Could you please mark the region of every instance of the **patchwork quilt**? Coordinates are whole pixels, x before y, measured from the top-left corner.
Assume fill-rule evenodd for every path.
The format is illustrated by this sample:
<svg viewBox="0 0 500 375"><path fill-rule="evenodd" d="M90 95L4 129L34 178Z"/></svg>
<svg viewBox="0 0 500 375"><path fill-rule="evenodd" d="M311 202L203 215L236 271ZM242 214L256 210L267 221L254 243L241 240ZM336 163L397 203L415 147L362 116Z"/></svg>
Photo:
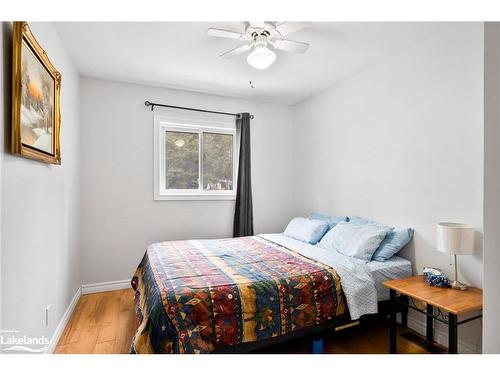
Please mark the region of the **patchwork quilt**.
<svg viewBox="0 0 500 375"><path fill-rule="evenodd" d="M174 241L158 243L149 246L132 280L132 286L135 291L136 315L140 323L132 343L135 353L209 353L225 346L268 339L328 321L345 312L346 306L338 274L333 268L260 237L243 237L230 239Z"/></svg>

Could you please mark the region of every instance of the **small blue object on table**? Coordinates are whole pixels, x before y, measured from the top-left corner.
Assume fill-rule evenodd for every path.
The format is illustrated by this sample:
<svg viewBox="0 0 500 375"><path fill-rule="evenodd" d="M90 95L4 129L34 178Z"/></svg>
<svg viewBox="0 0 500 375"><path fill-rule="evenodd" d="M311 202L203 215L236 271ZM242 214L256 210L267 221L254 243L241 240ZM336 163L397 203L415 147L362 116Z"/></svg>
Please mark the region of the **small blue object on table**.
<svg viewBox="0 0 500 375"><path fill-rule="evenodd" d="M433 286L445 288L449 288L451 286L447 277L441 270L436 268L424 267L423 272L423 274L427 282L430 286Z"/></svg>

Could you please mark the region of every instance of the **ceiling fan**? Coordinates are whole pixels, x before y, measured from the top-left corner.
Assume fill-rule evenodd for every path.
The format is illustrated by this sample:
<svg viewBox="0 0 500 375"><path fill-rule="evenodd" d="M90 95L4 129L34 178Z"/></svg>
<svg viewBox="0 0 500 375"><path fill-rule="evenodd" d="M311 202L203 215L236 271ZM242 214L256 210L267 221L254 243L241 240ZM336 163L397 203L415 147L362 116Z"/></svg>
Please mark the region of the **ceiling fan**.
<svg viewBox="0 0 500 375"><path fill-rule="evenodd" d="M312 22L280 22L267 21L263 22L245 22L245 28L244 32L240 32L214 28L207 29L207 34L211 36L226 38L248 42L231 50L219 55L224 58L231 58L235 56L246 52L252 50L247 57L247 62L256 69L265 69L272 65L276 59L276 54L272 49L280 50L298 53L304 53L309 47L308 43L284 39L285 36L303 29L309 26Z"/></svg>

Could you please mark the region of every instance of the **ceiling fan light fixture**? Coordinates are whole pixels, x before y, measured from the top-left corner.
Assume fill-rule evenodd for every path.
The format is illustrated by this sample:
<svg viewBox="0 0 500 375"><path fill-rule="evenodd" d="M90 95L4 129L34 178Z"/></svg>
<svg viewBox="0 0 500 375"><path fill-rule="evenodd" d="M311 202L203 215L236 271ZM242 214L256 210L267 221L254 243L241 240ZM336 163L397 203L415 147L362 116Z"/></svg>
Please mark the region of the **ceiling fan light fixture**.
<svg viewBox="0 0 500 375"><path fill-rule="evenodd" d="M247 60L248 64L257 69L262 70L266 69L273 64L276 59L276 54L265 45L256 45L253 51L247 56Z"/></svg>

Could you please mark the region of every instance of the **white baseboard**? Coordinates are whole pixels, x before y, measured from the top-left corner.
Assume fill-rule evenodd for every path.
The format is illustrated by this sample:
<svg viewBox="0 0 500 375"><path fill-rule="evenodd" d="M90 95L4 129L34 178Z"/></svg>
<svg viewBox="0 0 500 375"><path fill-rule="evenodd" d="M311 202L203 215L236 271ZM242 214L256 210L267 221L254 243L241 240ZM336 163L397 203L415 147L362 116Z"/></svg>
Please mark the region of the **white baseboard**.
<svg viewBox="0 0 500 375"><path fill-rule="evenodd" d="M81 291L83 295L88 294L100 292L110 291L131 288L130 280L128 279L126 280L122 280L106 282L89 284L82 285Z"/></svg>
<svg viewBox="0 0 500 375"><path fill-rule="evenodd" d="M55 331L52 336L49 344L45 352L47 354L52 354L54 351L60 338L63 333L66 326L74 310L81 295L81 288L78 288L70 303L68 307L64 313Z"/></svg>
<svg viewBox="0 0 500 375"><path fill-rule="evenodd" d="M426 335L426 324L412 316L408 316L408 327L413 330L422 335ZM464 354L476 354L480 353L477 348L472 345L471 344L459 339L458 342L458 347L459 353ZM448 334L434 328L434 340L439 344L445 347L448 347Z"/></svg>

